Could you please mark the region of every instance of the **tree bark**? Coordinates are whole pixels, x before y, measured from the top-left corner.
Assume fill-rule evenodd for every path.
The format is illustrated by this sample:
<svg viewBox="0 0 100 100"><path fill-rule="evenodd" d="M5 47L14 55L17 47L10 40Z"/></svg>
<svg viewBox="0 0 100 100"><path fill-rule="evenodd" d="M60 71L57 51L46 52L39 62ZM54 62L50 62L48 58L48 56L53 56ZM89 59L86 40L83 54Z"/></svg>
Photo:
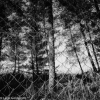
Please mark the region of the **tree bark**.
<svg viewBox="0 0 100 100"><path fill-rule="evenodd" d="M49 15L49 22L51 25L51 30L49 34L49 93L52 94L54 90L55 80L54 82L55 78L55 54L54 41L54 31L53 18L53 13L52 4L52 0L49 0L50 5L49 6L49 13L48 11Z"/></svg>

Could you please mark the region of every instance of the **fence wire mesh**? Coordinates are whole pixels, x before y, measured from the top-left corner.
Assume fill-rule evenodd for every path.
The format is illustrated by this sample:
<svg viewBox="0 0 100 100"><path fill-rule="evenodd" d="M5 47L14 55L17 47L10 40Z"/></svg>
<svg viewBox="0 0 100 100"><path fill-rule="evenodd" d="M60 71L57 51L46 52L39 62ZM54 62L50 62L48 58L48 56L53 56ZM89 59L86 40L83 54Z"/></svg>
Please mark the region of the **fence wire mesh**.
<svg viewBox="0 0 100 100"><path fill-rule="evenodd" d="M64 32L59 33L59 32L55 34L55 68L56 72L55 83L54 87L55 89L53 93L52 98L48 91L49 75L49 63L48 58L49 60L48 49L48 38L47 34L48 30L38 30L36 26L29 23L28 18L24 18L24 24L22 28L20 21L20 19L14 22L10 23L3 18L0 18L0 42L1 40L0 47L0 100L87 100L86 98L88 98L88 100L98 100L100 99L100 93L99 89L100 83L100 75L97 73L93 73L92 70L90 72L86 72L86 71L91 69L92 67L89 56L88 55L87 48L85 47L84 36L83 36L79 34L78 35L79 31L78 25L74 26L69 30L65 30ZM90 53L93 58L93 60L97 68L97 66L93 53L91 45L89 43ZM8 31L4 30L7 24L10 27ZM76 74L76 72L82 73L80 72L83 70L85 74ZM11 20L15 13L13 13L13 15L8 17L9 20ZM88 33L87 36L86 40L88 41L89 35ZM78 40L79 41L75 40L75 38L76 34ZM2 23L5 23L5 26L2 26ZM36 23L35 19L33 22Z"/></svg>

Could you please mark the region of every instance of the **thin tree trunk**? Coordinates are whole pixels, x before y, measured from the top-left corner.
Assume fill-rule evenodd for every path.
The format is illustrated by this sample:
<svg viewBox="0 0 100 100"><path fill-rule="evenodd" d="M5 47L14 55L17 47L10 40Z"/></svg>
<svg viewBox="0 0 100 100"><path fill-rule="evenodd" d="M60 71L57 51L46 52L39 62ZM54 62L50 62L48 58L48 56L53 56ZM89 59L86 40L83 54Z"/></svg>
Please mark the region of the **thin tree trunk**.
<svg viewBox="0 0 100 100"><path fill-rule="evenodd" d="M33 86L33 89L35 90L32 90L38 92L36 90L34 81L36 80L34 67L34 52L33 54L34 50L33 40L31 40L31 62L32 74L33 79L32 80L33 84L32 82ZM32 96L31 100L34 100L34 94L32 94Z"/></svg>
<svg viewBox="0 0 100 100"><path fill-rule="evenodd" d="M96 71L97 73L97 69L95 65L91 55L89 50L88 46L84 32L83 27L82 28L80 24L81 29L81 33L82 33L84 40L84 44L86 48L88 55L90 61L93 69L95 73Z"/></svg>
<svg viewBox="0 0 100 100"><path fill-rule="evenodd" d="M33 63L35 64L31 64L34 66L35 70L33 68L33 76L34 74L33 79L33 84L35 87L34 88L36 92L35 96L38 97L39 93L38 92L39 89L38 84L37 82L34 83L35 80L38 80L38 77L37 77L39 73L38 66L38 62L37 55L38 57L37 52L38 54L37 47L37 42L36 38L38 33L38 29L37 22L38 22L37 18L37 14L38 8L37 10L38 2L35 2L35 5L34 10L35 8L33 17L35 21L36 22L32 22L34 23L33 28L34 26L34 31L33 35L34 33L33 38L34 36L33 41L32 47L33 49L32 48L33 52L34 58L33 57L34 61L34 63L32 59L32 63ZM36 71L37 75L35 75L34 71ZM34 1L35 0L33 0L33 1Z"/></svg>
<svg viewBox="0 0 100 100"><path fill-rule="evenodd" d="M93 51L94 56L97 64L98 69L100 69L99 64L97 57L95 50L93 43L91 43L91 44ZM90 35L90 37L91 37L91 36ZM91 39L90 38L90 40L91 40Z"/></svg>
<svg viewBox="0 0 100 100"><path fill-rule="evenodd" d="M16 51L16 44L15 46L15 63L14 74L16 73L16 59L17 61L16 53L17 49Z"/></svg>
<svg viewBox="0 0 100 100"><path fill-rule="evenodd" d="M38 9L37 8L38 4L36 2L36 5L34 13L35 13L34 17L36 22L35 21L34 26L35 31L34 36L34 50L35 62L35 66L37 74L38 75L39 75L39 71L38 60L38 52L37 48L38 42L37 44L37 39L38 35L37 37L38 33L38 27L36 21L37 23L38 22L37 19L37 14L36 16Z"/></svg>
<svg viewBox="0 0 100 100"><path fill-rule="evenodd" d="M34 63L33 58L33 54L30 56L32 56L31 60L32 60L31 66L32 66L33 78L33 83L35 79L35 78L34 74L35 76L34 71Z"/></svg>
<svg viewBox="0 0 100 100"><path fill-rule="evenodd" d="M93 68L94 72L97 72L97 70L93 60L91 55L86 41L85 40L85 45L89 58Z"/></svg>
<svg viewBox="0 0 100 100"><path fill-rule="evenodd" d="M37 45L36 41L37 43L36 38L36 33L35 35L35 39L34 37L35 44L35 48L34 46L35 50L34 52L35 52L34 56L35 54L35 64L37 75L39 75L39 69L38 66L39 68L38 63L38 59L37 55L38 57L37 53L38 53L37 49ZM37 28L36 29L37 31Z"/></svg>
<svg viewBox="0 0 100 100"><path fill-rule="evenodd" d="M33 83L34 81L34 77L35 79L34 72L34 63L33 58L34 60L33 53L34 48L33 50L34 47L33 42L31 39L31 66L32 70L33 74L32 72L33 76Z"/></svg>
<svg viewBox="0 0 100 100"><path fill-rule="evenodd" d="M2 51L2 37L3 33L0 33L0 63L1 61L1 57L2 53L1 55Z"/></svg>
<svg viewBox="0 0 100 100"><path fill-rule="evenodd" d="M100 70L100 68L99 64L95 50L94 46L92 42L92 38L90 33L89 33L89 37L90 39L93 52L95 59L95 60L97 64L98 70ZM87 25L88 31L89 32L89 29Z"/></svg>
<svg viewBox="0 0 100 100"><path fill-rule="evenodd" d="M55 54L54 41L54 32L53 19L53 13L52 4L52 0L49 0L50 5L49 6L49 13L48 11L49 15L49 22L51 25L51 30L49 34L49 93L52 94L54 90L55 80L54 82L55 78Z"/></svg>
<svg viewBox="0 0 100 100"><path fill-rule="evenodd" d="M84 72L81 65L78 55L76 49L76 47L73 40L71 32L70 31L71 37L71 38L74 49L75 54L80 67L82 74L84 74Z"/></svg>
<svg viewBox="0 0 100 100"><path fill-rule="evenodd" d="M35 57L36 67L37 75L39 75L39 71L38 67L40 67L38 65L37 54L35 54L36 56Z"/></svg>
<svg viewBox="0 0 100 100"><path fill-rule="evenodd" d="M18 72L20 72L20 68L19 63L20 65L19 60L19 53L18 55Z"/></svg>

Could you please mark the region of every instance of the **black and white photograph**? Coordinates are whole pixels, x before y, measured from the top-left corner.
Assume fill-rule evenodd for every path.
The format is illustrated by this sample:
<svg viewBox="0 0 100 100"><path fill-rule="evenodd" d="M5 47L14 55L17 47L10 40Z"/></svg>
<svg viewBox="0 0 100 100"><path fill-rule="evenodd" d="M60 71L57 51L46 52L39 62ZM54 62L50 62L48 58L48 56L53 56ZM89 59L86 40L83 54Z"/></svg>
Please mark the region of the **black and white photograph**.
<svg viewBox="0 0 100 100"><path fill-rule="evenodd" d="M0 100L100 100L100 0L0 0Z"/></svg>

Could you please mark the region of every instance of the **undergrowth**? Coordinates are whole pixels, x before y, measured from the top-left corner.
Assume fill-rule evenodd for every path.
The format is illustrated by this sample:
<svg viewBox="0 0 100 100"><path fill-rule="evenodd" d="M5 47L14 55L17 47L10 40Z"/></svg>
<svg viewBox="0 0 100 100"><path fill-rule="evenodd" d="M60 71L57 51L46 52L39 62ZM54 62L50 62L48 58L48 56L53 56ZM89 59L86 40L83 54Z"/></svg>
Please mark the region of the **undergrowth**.
<svg viewBox="0 0 100 100"><path fill-rule="evenodd" d="M100 100L100 74L96 73L85 73L85 78L84 76L80 78L78 77L77 79L76 75L71 76L69 75L61 75L57 78L59 79L56 79L56 84L55 86L56 88L52 96L49 96L48 92L47 88L48 90L48 81L47 81L43 84L41 89L39 90L37 99L35 100ZM92 81L89 81L90 80ZM84 82L85 81L87 82Z"/></svg>

